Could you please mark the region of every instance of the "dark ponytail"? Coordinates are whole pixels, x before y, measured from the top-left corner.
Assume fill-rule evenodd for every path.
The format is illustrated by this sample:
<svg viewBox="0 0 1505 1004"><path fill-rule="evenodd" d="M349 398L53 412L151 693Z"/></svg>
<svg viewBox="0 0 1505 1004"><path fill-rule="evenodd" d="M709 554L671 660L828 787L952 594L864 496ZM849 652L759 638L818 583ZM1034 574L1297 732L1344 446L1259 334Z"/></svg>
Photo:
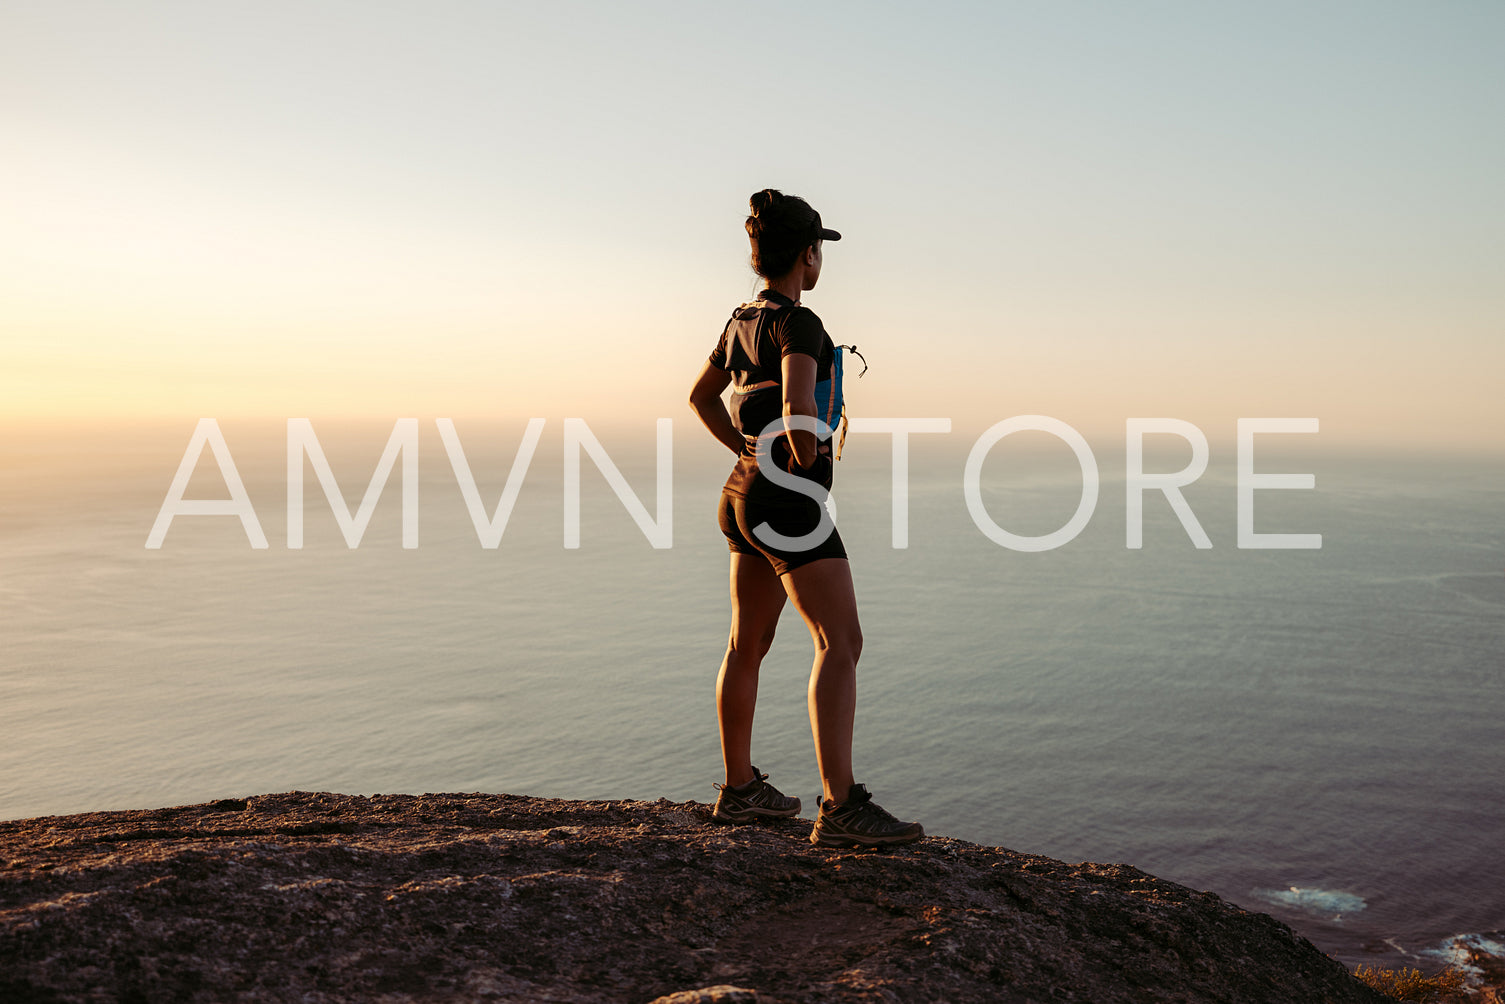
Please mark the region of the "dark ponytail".
<svg viewBox="0 0 1505 1004"><path fill-rule="evenodd" d="M786 195L774 189L764 189L751 196L749 203L751 214L744 223L751 243L753 269L762 277L772 279L785 275L794 267L800 255L821 237L820 215L802 198Z"/></svg>

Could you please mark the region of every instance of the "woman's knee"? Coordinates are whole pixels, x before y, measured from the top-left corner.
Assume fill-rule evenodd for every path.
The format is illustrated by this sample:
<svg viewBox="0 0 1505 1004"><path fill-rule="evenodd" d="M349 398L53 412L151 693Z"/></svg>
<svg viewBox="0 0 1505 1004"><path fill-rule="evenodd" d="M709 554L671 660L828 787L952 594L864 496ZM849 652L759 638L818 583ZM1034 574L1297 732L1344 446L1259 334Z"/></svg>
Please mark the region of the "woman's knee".
<svg viewBox="0 0 1505 1004"><path fill-rule="evenodd" d="M820 626L816 633L815 642L818 650L824 651L826 659L837 658L848 660L855 664L860 657L863 645L863 636L860 626L854 624L847 626Z"/></svg>
<svg viewBox="0 0 1505 1004"><path fill-rule="evenodd" d="M759 661L768 653L774 640L776 625L772 625L763 630L753 631L740 631L734 626L728 642L728 653L740 659Z"/></svg>

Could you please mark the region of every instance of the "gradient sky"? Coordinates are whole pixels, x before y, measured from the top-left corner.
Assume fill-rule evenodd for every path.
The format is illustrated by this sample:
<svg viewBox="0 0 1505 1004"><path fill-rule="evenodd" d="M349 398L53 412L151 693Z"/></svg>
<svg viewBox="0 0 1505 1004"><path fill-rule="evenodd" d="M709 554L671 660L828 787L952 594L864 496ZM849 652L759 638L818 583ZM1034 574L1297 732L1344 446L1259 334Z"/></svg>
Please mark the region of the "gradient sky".
<svg viewBox="0 0 1505 1004"><path fill-rule="evenodd" d="M854 414L951 417L961 428L1034 412L1120 436L1126 416L1178 416L1226 438L1237 416L1315 416L1331 444L1500 451L1505 415L1505 6L1495 2L1363 3L700 4L6 3L0 22L0 419L182 419L185 435L199 416L467 417L574 416L650 429L657 415L693 424L683 397L732 306L755 290L741 224L750 192L768 185L806 196L847 239L828 248L821 286L806 297L837 341L859 344L873 369L848 395Z"/></svg>

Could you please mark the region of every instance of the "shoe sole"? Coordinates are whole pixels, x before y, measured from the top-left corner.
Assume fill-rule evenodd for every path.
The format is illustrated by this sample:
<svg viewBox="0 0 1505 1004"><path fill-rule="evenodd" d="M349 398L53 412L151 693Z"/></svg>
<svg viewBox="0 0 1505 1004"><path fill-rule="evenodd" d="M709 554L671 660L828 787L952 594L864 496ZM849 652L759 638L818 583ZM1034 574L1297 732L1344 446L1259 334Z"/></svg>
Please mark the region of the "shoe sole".
<svg viewBox="0 0 1505 1004"><path fill-rule="evenodd" d="M737 823L753 821L758 819L781 818L789 818L800 815L801 806L797 805L790 810L778 810L751 808L740 813L735 814L720 812L713 812L712 818L718 822Z"/></svg>
<svg viewBox="0 0 1505 1004"><path fill-rule="evenodd" d="M809 839L813 845L825 847L875 847L900 846L917 842L924 838L924 832L921 830L915 834L897 837L868 837L857 835L821 835L813 831Z"/></svg>

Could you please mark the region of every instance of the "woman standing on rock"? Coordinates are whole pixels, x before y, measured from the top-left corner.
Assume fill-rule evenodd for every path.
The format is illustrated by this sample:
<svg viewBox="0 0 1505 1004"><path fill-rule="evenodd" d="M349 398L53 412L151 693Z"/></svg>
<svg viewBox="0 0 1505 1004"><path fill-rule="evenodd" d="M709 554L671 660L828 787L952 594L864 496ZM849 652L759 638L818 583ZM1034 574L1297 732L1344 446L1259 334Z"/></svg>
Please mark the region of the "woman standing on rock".
<svg viewBox="0 0 1505 1004"><path fill-rule="evenodd" d="M689 402L713 436L739 457L720 495L719 523L730 547L731 630L717 685L717 708L725 773L715 808L715 819L732 822L798 815L801 801L781 794L751 763L750 744L760 665L771 644L786 598L791 599L811 633L816 652L808 690L809 713L823 789L811 842L828 846L879 846L913 842L924 836L921 824L900 821L873 802L865 787L853 781L851 753L858 662L862 637L849 563L841 540L822 503L832 483L831 426L839 418L840 370L838 352L815 313L800 303L800 294L815 287L822 268L824 242L841 239L804 200L768 188L752 196L745 226L751 242L753 268L767 283L755 301L736 309L691 390ZM721 396L732 387L730 412Z"/></svg>

